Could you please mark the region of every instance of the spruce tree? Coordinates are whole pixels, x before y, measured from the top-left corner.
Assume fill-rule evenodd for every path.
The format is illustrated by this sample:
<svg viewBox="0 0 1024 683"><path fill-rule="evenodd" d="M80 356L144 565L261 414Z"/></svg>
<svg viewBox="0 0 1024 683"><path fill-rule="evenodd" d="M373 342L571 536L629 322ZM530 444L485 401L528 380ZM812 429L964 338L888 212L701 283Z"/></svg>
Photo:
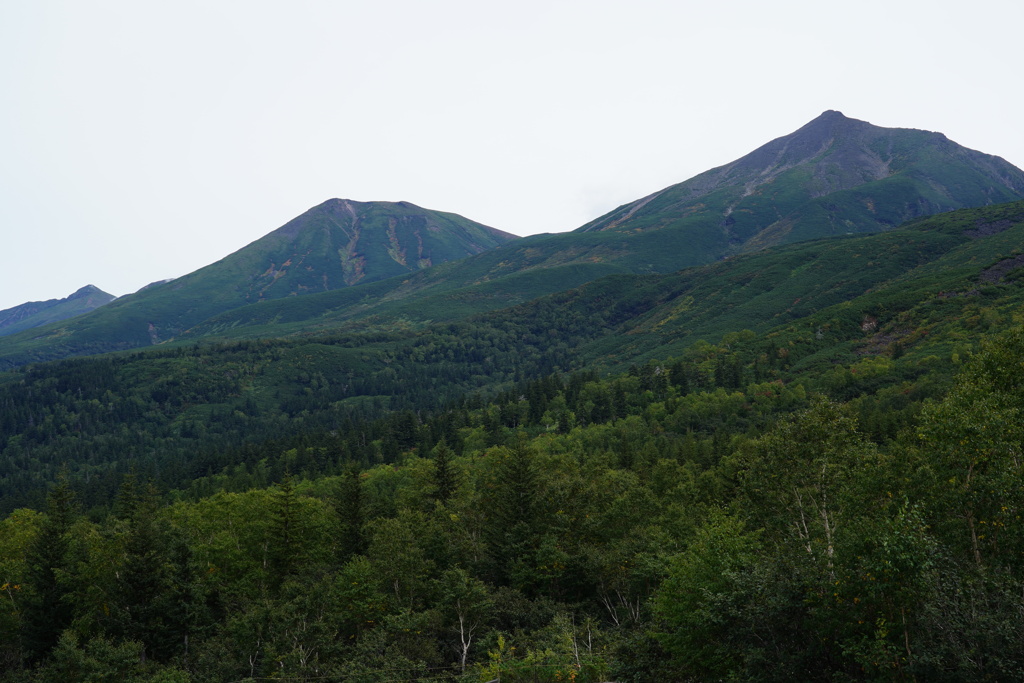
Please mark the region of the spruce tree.
<svg viewBox="0 0 1024 683"><path fill-rule="evenodd" d="M271 535L268 545L269 562L271 569L271 584L276 587L280 586L286 576L290 574L296 565L301 548L299 542L299 517L298 502L291 473L287 471L283 479L275 487L272 517Z"/></svg>
<svg viewBox="0 0 1024 683"><path fill-rule="evenodd" d="M363 521L363 503L359 467L353 463L347 466L334 497L333 504L339 521L337 546L339 563L343 564L349 560L352 556L364 553L366 549L366 542L362 531Z"/></svg>
<svg viewBox="0 0 1024 683"><path fill-rule="evenodd" d="M434 461L433 481L435 486L434 497L438 502L445 504L453 497L458 487L458 474L453 463L454 453L447 445L446 440L442 438L433 449Z"/></svg>
<svg viewBox="0 0 1024 683"><path fill-rule="evenodd" d="M46 516L35 540L28 551L27 558L29 591L24 610L24 644L30 661L35 661L46 655L57 643L62 632L71 624L73 613L71 606L64 597L70 592L66 586L65 576L69 570L67 534L75 520L77 512L75 497L67 479L66 472L62 471L56 485L48 492Z"/></svg>
<svg viewBox="0 0 1024 683"><path fill-rule="evenodd" d="M159 496L152 482L140 486L131 474L123 483L117 506L123 526L123 562L117 573L117 591L112 600L116 608L111 615L115 621L112 630L127 639L143 643L142 660L148 659L160 647L164 628L164 616L159 608L160 600L165 590L166 536L158 520Z"/></svg>
<svg viewBox="0 0 1024 683"><path fill-rule="evenodd" d="M505 456L498 466L496 487L487 501L488 526L485 532L488 541L492 579L499 584L524 586L528 582L524 572L529 561L534 541L539 535L536 524L537 477L526 435L522 432L518 432Z"/></svg>

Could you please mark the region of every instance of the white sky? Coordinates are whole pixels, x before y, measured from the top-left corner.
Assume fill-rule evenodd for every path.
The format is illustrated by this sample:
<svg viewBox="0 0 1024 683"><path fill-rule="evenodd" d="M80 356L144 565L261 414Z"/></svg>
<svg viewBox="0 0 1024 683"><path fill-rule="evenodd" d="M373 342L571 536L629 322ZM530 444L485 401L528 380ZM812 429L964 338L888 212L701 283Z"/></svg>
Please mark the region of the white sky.
<svg viewBox="0 0 1024 683"><path fill-rule="evenodd" d="M933 129L966 146L1024 165L1024 96L1020 42L1024 11L1021 0L784 0L626 1L580 0L378 0L300 1L0 0L0 310L27 301L63 297L87 283L118 295L197 269L253 241L327 198L404 201L461 215L519 235L570 230L623 203L722 165L832 109L881 126Z"/></svg>

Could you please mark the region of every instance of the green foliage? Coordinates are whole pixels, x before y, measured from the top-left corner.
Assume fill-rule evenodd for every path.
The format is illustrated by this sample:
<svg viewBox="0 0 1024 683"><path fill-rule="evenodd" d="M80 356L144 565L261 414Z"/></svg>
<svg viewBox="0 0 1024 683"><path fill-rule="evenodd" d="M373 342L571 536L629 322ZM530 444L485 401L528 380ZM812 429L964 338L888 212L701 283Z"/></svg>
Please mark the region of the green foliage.
<svg viewBox="0 0 1024 683"><path fill-rule="evenodd" d="M71 625L33 663L19 644L8 645L5 657L27 676L76 671L82 675L237 680L249 677L462 678L582 681L725 678L757 680L954 680L959 676L1011 678L1019 671L1015 609L1020 582L1011 525L980 541L980 566L957 518L944 523L941 512L964 497L956 482L935 475L956 410L986 399L988 385L1008 411L1017 399L1020 334L994 338L966 363L952 393L923 411L921 422L902 437L878 443L860 431L855 417L864 409L809 395L803 387L770 380L731 390L716 385L716 360L761 340L756 334L738 334L723 340L728 346L700 345L678 360L635 367L627 374L606 379L585 375L528 381L446 417L401 417L381 434L402 444L396 462L342 467L337 475L288 477L268 487L169 503L129 476L112 511L73 521L68 543L48 563L61 569ZM27 533L39 534L44 518L19 512L3 522L5 530L34 519L12 548L23 557L4 561L14 577L30 575ZM438 455L446 448L447 467L459 475L443 502L438 496ZM898 362L860 362L857 374L889 376ZM975 498L976 505L1005 504L1019 487ZM974 435L990 455L1003 446L989 429ZM15 615L4 627L24 636L25 622Z"/></svg>
<svg viewBox="0 0 1024 683"><path fill-rule="evenodd" d="M139 657L144 648L139 643L127 642L116 644L104 638L95 638L81 644L70 631L62 636L49 661L37 671L36 681L80 681L84 683L105 683L111 681L127 683L186 683L192 679L185 671L172 667L161 667L146 663L144 657Z"/></svg>
<svg viewBox="0 0 1024 683"><path fill-rule="evenodd" d="M1024 547L1021 518L1024 507L1024 476L1021 459L1021 445L1024 441L1024 393L1024 333L1018 328L988 343L967 363L950 392L941 402L926 405L922 413L919 432L924 458L935 479L937 492L942 494L935 502L935 524L959 540L955 547L971 554L978 565L1014 563ZM959 534L950 528L951 523L961 527ZM954 512L957 523L950 519L949 512Z"/></svg>
<svg viewBox="0 0 1024 683"><path fill-rule="evenodd" d="M28 589L23 604L23 636L25 649L31 659L38 659L55 645L62 632L72 623L73 611L68 603L70 566L69 535L77 513L74 496L66 477L62 476L60 482L48 493L46 515L33 542L27 549L25 557L26 571L24 584Z"/></svg>
<svg viewBox="0 0 1024 683"><path fill-rule="evenodd" d="M333 498L333 504L338 520L338 556L340 561L344 562L356 555L362 554L365 550L365 540L363 532L364 514L362 489L359 470L356 466L349 466L341 477Z"/></svg>
<svg viewBox="0 0 1024 683"><path fill-rule="evenodd" d="M33 600L28 563L29 552L35 540L40 535L41 513L22 508L0 521L0 596L3 605L0 609L0 670L17 670L22 664L23 656L22 635L29 626L25 619L26 602Z"/></svg>
<svg viewBox="0 0 1024 683"><path fill-rule="evenodd" d="M709 521L699 532L686 551L675 558L669 569L669 575L658 594L654 610L666 629L659 637L666 649L676 657L684 675L711 678L730 677L741 665L745 651L735 647L736 624L732 622L744 606L735 602L741 597L734 594L745 586L741 575L752 570L760 545L759 534L746 532L741 521L725 516Z"/></svg>
<svg viewBox="0 0 1024 683"><path fill-rule="evenodd" d="M434 496L437 501L443 504L447 503L455 494L458 488L458 473L453 464L454 453L443 438L433 449L434 463L434 471L433 476L435 488Z"/></svg>
<svg viewBox="0 0 1024 683"><path fill-rule="evenodd" d="M1022 674L1020 421L1024 351L1013 245L1019 238L1019 205L950 214L880 236L808 244L669 276L615 276L568 292L458 323L153 351L32 366L0 378L0 493L7 510L29 501L46 512L17 509L0 521L0 650L3 680L241 680L247 678L501 680L1015 680ZM763 319L728 312L748 295L761 298ZM798 303L784 282L792 279L808 292Z"/></svg>

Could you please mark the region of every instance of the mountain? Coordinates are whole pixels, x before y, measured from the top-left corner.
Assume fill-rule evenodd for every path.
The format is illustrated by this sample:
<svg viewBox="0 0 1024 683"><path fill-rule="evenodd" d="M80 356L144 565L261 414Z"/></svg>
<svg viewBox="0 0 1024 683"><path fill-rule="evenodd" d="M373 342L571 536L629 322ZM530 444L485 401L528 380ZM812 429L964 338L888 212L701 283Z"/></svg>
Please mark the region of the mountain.
<svg viewBox="0 0 1024 683"><path fill-rule="evenodd" d="M67 297L39 302L29 302L4 310L0 312L0 336L6 335L74 317L91 311L109 303L117 298L92 285L87 285Z"/></svg>
<svg viewBox="0 0 1024 683"><path fill-rule="evenodd" d="M66 325L56 324L5 339L3 356L13 355L23 362L147 346L167 340L204 319L247 304L304 295L370 283L485 251L518 237L453 214L423 209L407 202L360 202L333 198L311 209L276 230L215 263L175 280L149 285L138 292L122 298L92 316Z"/></svg>
<svg viewBox="0 0 1024 683"><path fill-rule="evenodd" d="M739 159L626 205L571 232L525 238L481 255L357 291L336 292L306 301L301 309L284 304L237 309L190 330L191 339L216 334L236 337L273 334L271 327L289 322L294 330L320 329L352 321L400 319L414 321L457 319L465 315L520 304L540 295L565 290L612 273L666 273L769 246L840 235L887 231L910 219L965 207L984 206L1024 198L1024 173L1002 159L964 148L938 133L909 129L882 128L828 110L795 132L772 141Z"/></svg>
<svg viewBox="0 0 1024 683"><path fill-rule="evenodd" d="M387 331L391 326L453 320L525 303L539 296L571 289L613 273L669 273L769 246L833 236L886 231L909 219L965 207L985 206L1024 198L1024 173L1001 159L964 148L936 132L878 127L829 110L793 133L770 142L742 158L624 206L571 232L516 239L455 216L425 211L411 205L330 200L251 245L207 268L125 299L71 326L47 328L0 343L0 363L11 364L180 340L263 337L373 324Z"/></svg>
<svg viewBox="0 0 1024 683"><path fill-rule="evenodd" d="M940 133L909 129L883 128L850 118L837 111L827 111L793 133L774 140L739 159L621 207L581 227L578 232L609 232L626 234L670 229L710 253L719 255L827 236L888 230L914 218L961 208L1008 202L1024 197L1024 173L1004 160L959 146Z"/></svg>
<svg viewBox="0 0 1024 683"><path fill-rule="evenodd" d="M518 237L452 214L425 210L407 202L359 202L333 198L309 210L268 235L216 264L218 270L234 278L245 277L244 299L250 302L329 290L377 281L486 251ZM186 278L197 279L211 276L212 270L206 269ZM243 294L240 284L235 289Z"/></svg>

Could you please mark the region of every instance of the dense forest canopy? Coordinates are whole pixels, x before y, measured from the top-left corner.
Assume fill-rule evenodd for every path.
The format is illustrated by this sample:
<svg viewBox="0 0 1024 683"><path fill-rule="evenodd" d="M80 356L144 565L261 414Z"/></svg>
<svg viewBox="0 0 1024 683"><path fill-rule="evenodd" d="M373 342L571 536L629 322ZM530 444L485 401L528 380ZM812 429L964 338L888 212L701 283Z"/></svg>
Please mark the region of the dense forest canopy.
<svg viewBox="0 0 1024 683"><path fill-rule="evenodd" d="M671 275L617 276L512 308L439 323L401 320L287 338L222 340L24 366L0 377L0 679L10 681L560 681L741 680L757 681L1020 680L1024 675L1023 527L1024 337L1021 315L1020 205L953 214L905 232L813 243Z"/></svg>
<svg viewBox="0 0 1024 683"><path fill-rule="evenodd" d="M296 680L676 680L736 677L745 680L1010 680L1021 673L1021 465L1024 334L1015 329L988 339L962 363L948 392L921 401L929 382L889 377L891 386L842 402L793 381L750 377L750 364L722 362L726 347L704 348L670 363L645 365L606 380L592 375L545 376L497 396L420 416L409 410L354 425L366 448L324 432L324 436L193 480L188 488L160 492L153 476L123 476L111 506L82 506L90 487L60 474L42 510L17 509L2 522L3 652L7 680L233 680L284 677Z"/></svg>

